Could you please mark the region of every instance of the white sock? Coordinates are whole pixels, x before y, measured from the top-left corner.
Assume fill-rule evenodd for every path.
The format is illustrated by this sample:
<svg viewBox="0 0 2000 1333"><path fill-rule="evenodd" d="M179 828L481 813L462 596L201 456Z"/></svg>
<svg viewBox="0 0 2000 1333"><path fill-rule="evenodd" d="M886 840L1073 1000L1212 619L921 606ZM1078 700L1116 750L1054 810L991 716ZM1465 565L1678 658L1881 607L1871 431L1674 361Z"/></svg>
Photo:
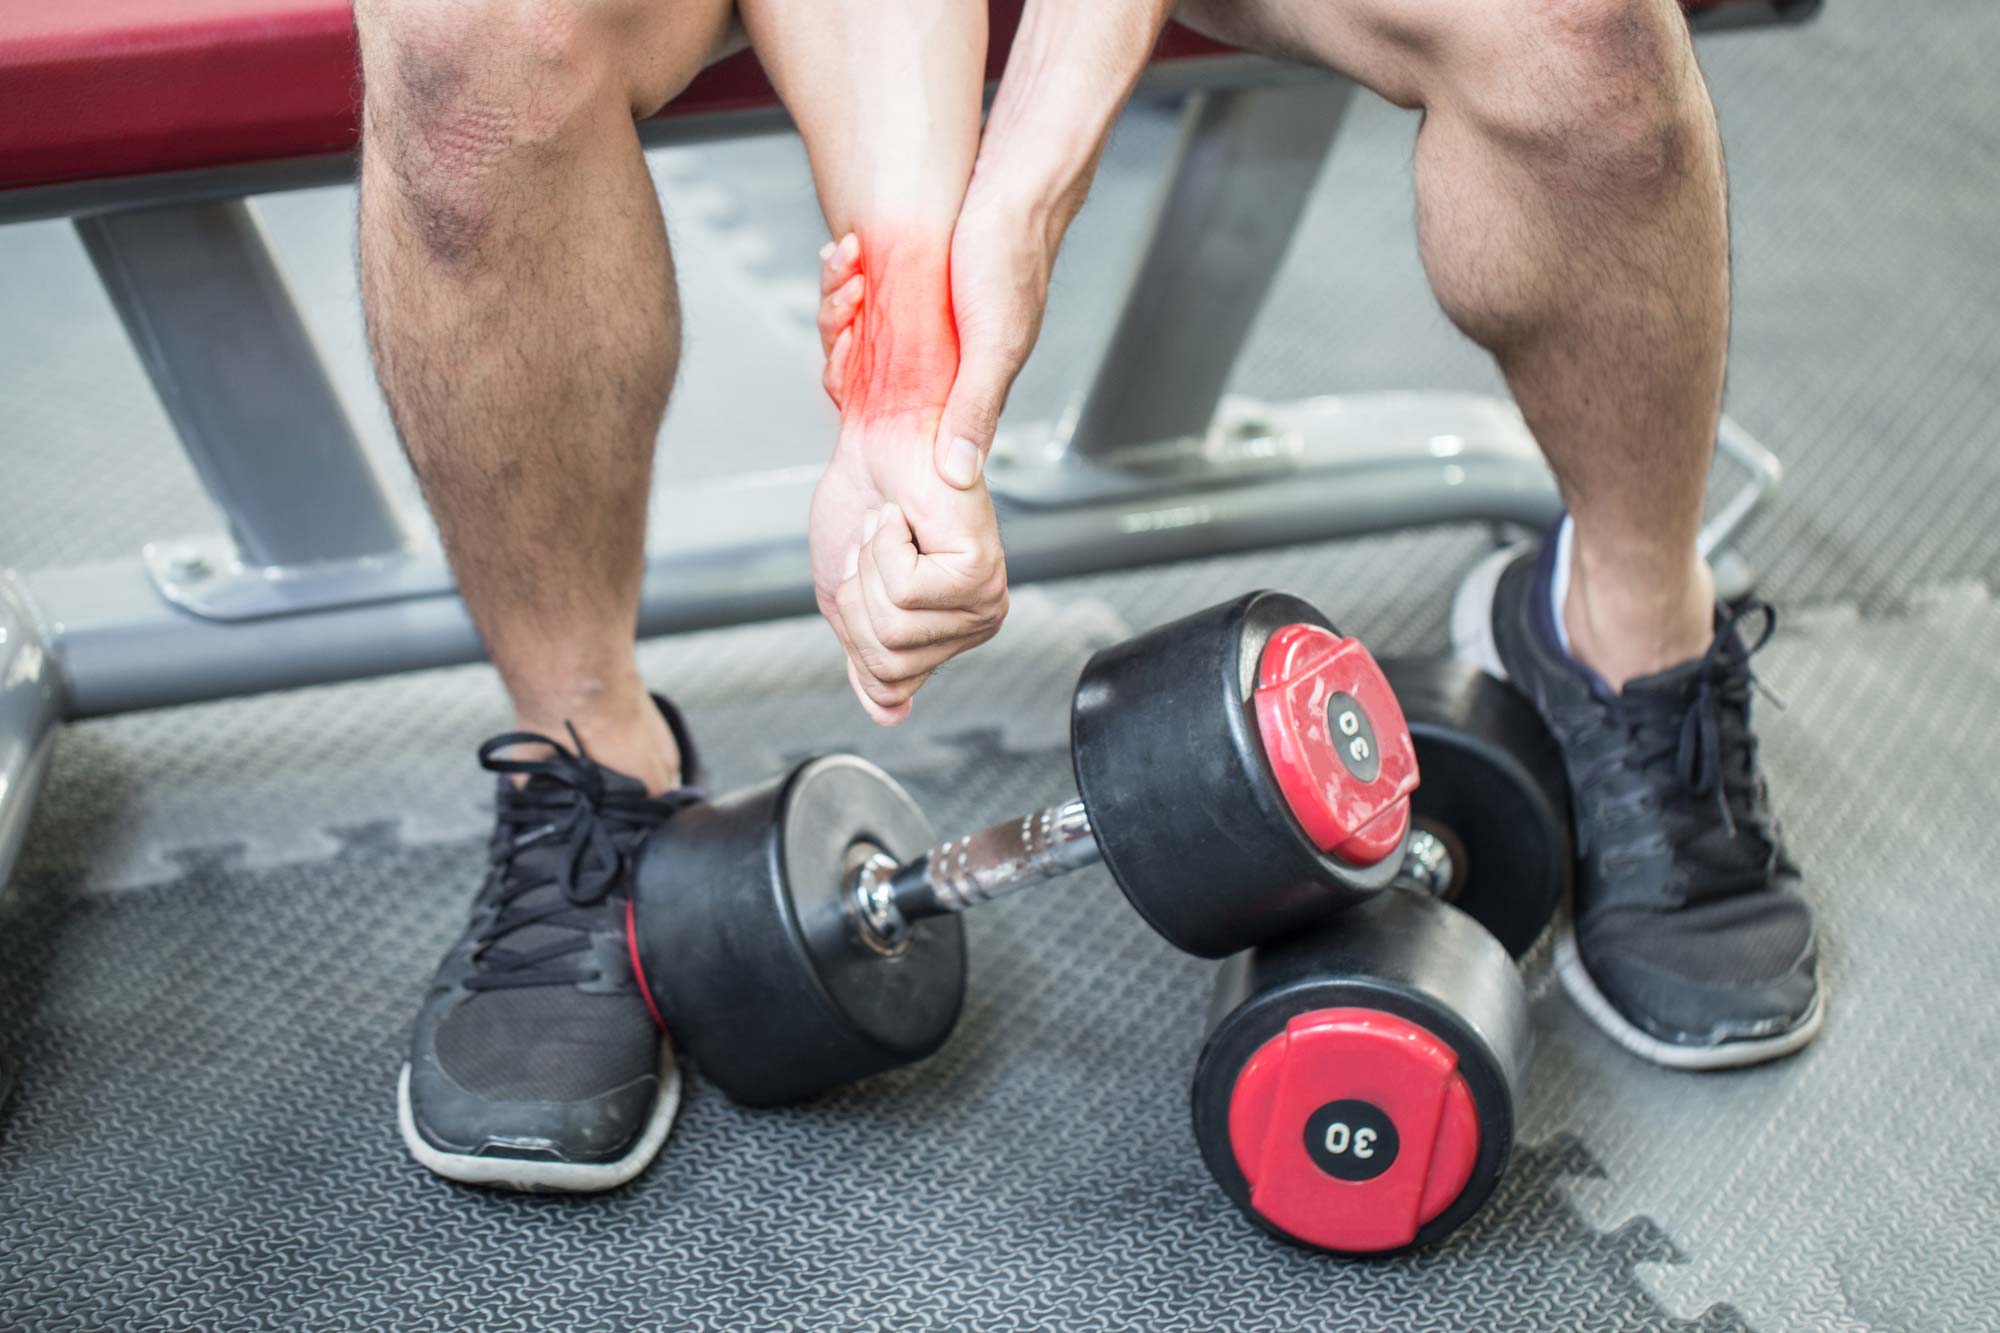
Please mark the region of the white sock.
<svg viewBox="0 0 2000 1333"><path fill-rule="evenodd" d="M1566 514L1561 523L1556 538L1557 543L1551 582L1551 608L1559 645L1566 656L1571 654L1570 639L1566 624L1565 607L1570 580L1573 555L1572 519Z"/></svg>

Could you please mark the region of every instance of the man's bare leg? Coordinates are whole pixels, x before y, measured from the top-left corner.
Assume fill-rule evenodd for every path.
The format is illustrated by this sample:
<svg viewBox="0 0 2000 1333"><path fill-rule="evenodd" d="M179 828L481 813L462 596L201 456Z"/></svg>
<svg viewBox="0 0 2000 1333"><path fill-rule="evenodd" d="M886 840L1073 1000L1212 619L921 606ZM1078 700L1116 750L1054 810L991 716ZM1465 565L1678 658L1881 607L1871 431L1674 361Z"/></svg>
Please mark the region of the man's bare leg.
<svg viewBox="0 0 2000 1333"><path fill-rule="evenodd" d="M1560 549L1498 554L1471 573L1453 609L1453 637L1460 650L1509 676L1536 704L1566 758L1581 857L1554 959L1564 987L1596 1025L1633 1053L1670 1067L1713 1070L1780 1058L1812 1041L1824 1017L1813 915L1769 802L1751 719L1753 640L1718 628L1713 579L1696 545L1723 379L1729 314L1726 196L1720 140L1684 22L1673 0L1346 0L1187 0L1211 26L1331 64L1424 116L1416 151L1419 232L1427 271L1443 306L1461 328L1493 352L1557 476L1572 519L1567 592Z"/></svg>
<svg viewBox="0 0 2000 1333"><path fill-rule="evenodd" d="M1695 548L1722 387L1730 311L1725 171L1712 108L1675 0L1562 0L1558 2L1185 0L1182 16L1227 40L1332 66L1397 103L1425 111L1416 149L1418 220L1424 263L1441 304L1461 329L1493 353L1556 474L1575 526L1575 555L1564 614L1573 652L1614 686L1702 653L1713 635L1713 579Z"/></svg>
<svg viewBox="0 0 2000 1333"><path fill-rule="evenodd" d="M681 89L725 36L729 0L360 1L356 14L366 81L360 232L363 292L377 371L471 614L509 690L520 729L560 737L572 723L597 759L662 791L678 779L676 743L639 679L633 649L653 445L679 357L679 316L664 228L633 124Z"/></svg>
<svg viewBox="0 0 2000 1333"><path fill-rule="evenodd" d="M664 228L633 125L691 79L727 29L729 0L361 0L356 13L366 80L361 217L362 281L378 372L472 615L514 699L518 728L550 738L556 748L488 743L480 762L512 779L495 792L496 829L466 928L445 954L416 1015L398 1087L398 1126L407 1151L431 1172L462 1182L542 1190L601 1191L629 1181L659 1153L679 1106L672 1045L658 1029L629 941L631 869L645 840L680 804L648 798L678 784L681 755L639 679L633 652L652 450L678 357L678 318ZM572 725L601 769L566 753Z"/></svg>

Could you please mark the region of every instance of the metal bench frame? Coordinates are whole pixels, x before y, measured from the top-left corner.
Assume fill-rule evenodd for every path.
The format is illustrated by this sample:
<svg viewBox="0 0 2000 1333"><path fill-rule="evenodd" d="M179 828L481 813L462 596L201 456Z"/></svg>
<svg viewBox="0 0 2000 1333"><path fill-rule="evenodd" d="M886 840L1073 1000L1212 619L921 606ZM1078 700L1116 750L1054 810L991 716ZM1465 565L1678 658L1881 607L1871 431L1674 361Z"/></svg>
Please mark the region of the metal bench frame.
<svg viewBox="0 0 2000 1333"><path fill-rule="evenodd" d="M243 197L349 178L350 154L317 159L0 192L0 221L70 216L197 471L230 526L227 535L152 544L125 560L0 575L0 884L13 866L62 721L471 661L484 654L426 522L395 511L363 453ZM1505 400L1465 394L1377 393L1260 404L1221 392L1283 256L1355 89L1339 77L1246 56L1154 66L1141 94L1189 97L1179 144L1121 315L1090 385L1060 422L1008 425L988 469L1015 583L1419 526L1470 521L1538 529L1560 512L1554 483L1517 411ZM649 636L807 612L813 608L803 521L816 469L789 469L678 489L649 546L638 632ZM1750 476L1704 532L1704 546L1718 557L1781 477L1777 458L1725 417L1718 443ZM648 121L649 145L783 130L780 109Z"/></svg>

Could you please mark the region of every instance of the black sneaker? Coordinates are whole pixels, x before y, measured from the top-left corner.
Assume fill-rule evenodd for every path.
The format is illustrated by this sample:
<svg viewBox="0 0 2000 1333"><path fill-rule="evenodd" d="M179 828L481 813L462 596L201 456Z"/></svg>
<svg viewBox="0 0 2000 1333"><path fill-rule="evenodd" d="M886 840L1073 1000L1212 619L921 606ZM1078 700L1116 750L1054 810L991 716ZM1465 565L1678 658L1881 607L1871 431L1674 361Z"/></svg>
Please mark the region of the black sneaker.
<svg viewBox="0 0 2000 1333"><path fill-rule="evenodd" d="M414 1026L411 1056L399 1079L399 1124L405 1144L421 1165L456 1181L538 1191L597 1191L621 1185L645 1168L663 1144L679 1105L680 1082L672 1051L636 978L629 942L629 871L650 831L699 798L696 753L676 712L659 700L680 747L685 786L658 798L647 798L641 782L593 763L572 731L573 750L541 735L508 732L480 747L480 765L499 775L489 872L473 906L470 925L442 962ZM527 743L551 747L549 758L507 759L502 752Z"/></svg>
<svg viewBox="0 0 2000 1333"><path fill-rule="evenodd" d="M1700 658L1630 682L1618 693L1560 646L1551 595L1563 527L1540 545L1499 552L1475 568L1462 584L1451 613L1454 645L1461 656L1517 685L1535 704L1563 750L1572 792L1579 862L1572 911L1557 940L1556 968L1569 995L1593 1021L1627 1049L1658 1064L1685 1069L1717 1069L1758 1063L1792 1053L1812 1040L1824 1019L1812 910L1799 893L1800 872L1787 853L1758 768L1750 711L1754 678L1748 660L1769 638L1776 617L1762 604L1717 613L1716 639ZM1747 645L1738 625L1755 615L1762 631Z"/></svg>

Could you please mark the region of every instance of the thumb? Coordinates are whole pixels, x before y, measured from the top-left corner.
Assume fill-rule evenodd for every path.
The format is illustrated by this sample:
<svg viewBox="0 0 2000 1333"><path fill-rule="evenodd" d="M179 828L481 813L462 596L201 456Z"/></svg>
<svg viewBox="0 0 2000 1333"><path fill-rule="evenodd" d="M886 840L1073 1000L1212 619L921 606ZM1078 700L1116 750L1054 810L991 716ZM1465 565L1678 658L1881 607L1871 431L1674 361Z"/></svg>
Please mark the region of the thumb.
<svg viewBox="0 0 2000 1333"><path fill-rule="evenodd" d="M934 448L935 470L950 486L968 491L978 484L987 453L992 448L1004 403L1020 365L1010 358L967 350L963 355L941 418Z"/></svg>

